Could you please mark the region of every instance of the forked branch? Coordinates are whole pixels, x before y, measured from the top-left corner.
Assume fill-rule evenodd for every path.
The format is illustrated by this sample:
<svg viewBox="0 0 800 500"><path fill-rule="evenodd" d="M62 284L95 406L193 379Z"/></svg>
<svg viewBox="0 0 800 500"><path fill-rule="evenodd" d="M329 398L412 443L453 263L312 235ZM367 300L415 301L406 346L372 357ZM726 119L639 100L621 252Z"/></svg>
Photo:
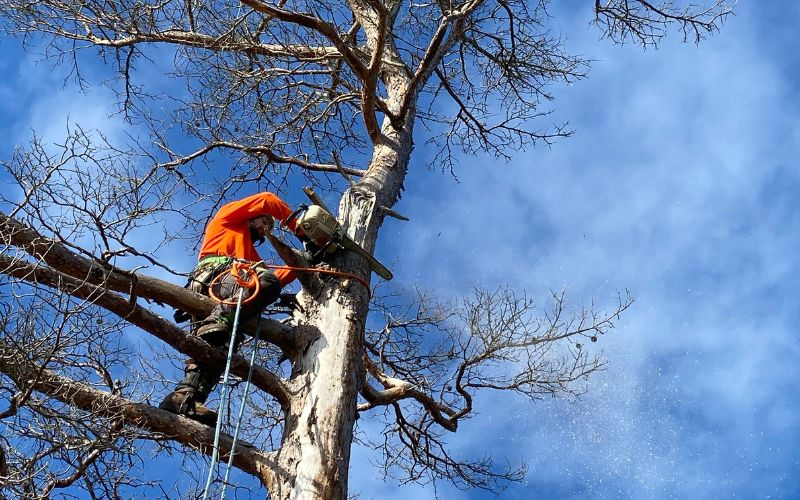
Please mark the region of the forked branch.
<svg viewBox="0 0 800 500"><path fill-rule="evenodd" d="M716 0L706 7L691 3L682 8L671 1L657 3L645 0L595 0L595 22L604 26L608 37L615 41L620 42L630 39L645 46L656 45L666 35L670 25L677 25L684 35L684 41L691 40L698 43L711 33L718 30L728 15L732 12L732 8L726 0Z"/></svg>

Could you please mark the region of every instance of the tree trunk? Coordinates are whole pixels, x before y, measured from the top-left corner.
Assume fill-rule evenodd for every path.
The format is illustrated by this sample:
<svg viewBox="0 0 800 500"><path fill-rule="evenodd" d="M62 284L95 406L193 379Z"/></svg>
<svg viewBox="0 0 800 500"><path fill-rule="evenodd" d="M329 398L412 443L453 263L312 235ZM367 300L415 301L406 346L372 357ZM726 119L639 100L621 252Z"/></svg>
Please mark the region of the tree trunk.
<svg viewBox="0 0 800 500"><path fill-rule="evenodd" d="M318 331L319 335L295 361L293 376L290 381L292 401L287 412L283 443L277 454L279 480L270 495L276 499L346 499L349 461L359 388L364 329L369 305L369 291L357 280L337 278L324 278L323 286L310 297L301 297L305 312L302 322ZM413 116L408 118L402 130L396 130L385 121L382 141L375 149L368 175L346 192L341 201L339 217L351 238L369 251L373 251L384 214L383 207L390 208L399 198L412 147ZM338 270L352 273L369 280L370 268L362 258L350 252L341 252L334 264Z"/></svg>

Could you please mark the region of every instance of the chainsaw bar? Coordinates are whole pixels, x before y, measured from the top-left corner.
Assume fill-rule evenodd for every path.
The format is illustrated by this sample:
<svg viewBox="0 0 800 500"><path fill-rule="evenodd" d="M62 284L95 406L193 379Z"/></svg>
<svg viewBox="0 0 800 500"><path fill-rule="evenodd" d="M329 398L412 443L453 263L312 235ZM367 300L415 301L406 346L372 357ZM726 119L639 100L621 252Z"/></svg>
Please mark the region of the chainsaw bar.
<svg viewBox="0 0 800 500"><path fill-rule="evenodd" d="M393 278L393 274L380 262L371 254L364 249L351 239L349 236L342 234L338 240L337 243L344 248L356 252L367 260L372 270L381 277L388 281Z"/></svg>

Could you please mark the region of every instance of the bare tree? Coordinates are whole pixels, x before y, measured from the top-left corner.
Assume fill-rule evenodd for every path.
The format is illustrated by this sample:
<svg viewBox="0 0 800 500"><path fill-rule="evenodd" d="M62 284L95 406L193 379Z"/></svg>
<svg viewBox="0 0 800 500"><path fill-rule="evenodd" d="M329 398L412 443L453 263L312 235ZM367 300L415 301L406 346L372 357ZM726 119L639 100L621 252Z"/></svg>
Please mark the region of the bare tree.
<svg viewBox="0 0 800 500"><path fill-rule="evenodd" d="M73 127L61 145L47 145L36 139L3 165L20 187L19 199L5 200L0 222L2 285L0 352L4 464L0 480L7 490L24 497L46 497L59 488L82 487L98 498L131 495L134 488L161 488L129 473L143 458L136 450L149 441L160 454L190 448L209 456L214 430L150 406L151 392L163 386L163 364L137 358L133 339L152 338L173 348L167 356L188 355L201 362L222 367L226 355L161 317L163 305L202 315L212 308L210 300L152 275L175 273L161 248L183 248L197 236L203 220L223 199L253 185L284 192L309 182L338 204L338 218L354 241L373 252L383 223L400 197L411 156L415 125L423 125L438 167L455 171L455 154L484 151L509 159L516 150L571 134L565 125L548 125L549 85L583 78L588 62L565 52L551 25L547 1L493 0L418 3L387 0L240 2L107 0L0 0L3 32L43 48L44 58L72 66L74 79L89 88L81 68L95 54L115 73L120 107L133 131L126 145L113 144L98 132ZM585 377L604 365L587 347L632 303L627 294L606 314L590 308L567 309L564 295L556 294L537 316L532 299L505 288L478 290L461 304L441 303L422 291L416 300L378 293L386 287L302 273L301 310L285 322L265 320L263 354L253 372L257 400L233 465L259 479L273 498L345 498L355 422L359 414L383 421L384 434L359 439L382 452L384 473L408 481L448 480L459 486L497 490L522 476L525 467L497 465L488 457L473 461L448 453L445 437L475 413L474 398L479 391L510 391L530 398L581 393ZM730 10L723 0L692 3L609 0L594 3L594 21L612 41L655 45L672 25L695 42L717 29ZM340 251L327 266L371 279L366 261L354 254ZM137 75L142 66L169 74L160 86ZM245 378L250 363L236 355L231 371ZM231 437L220 442L223 459L230 451ZM277 363L281 354L291 362L288 370ZM275 247L292 261L278 240Z"/></svg>

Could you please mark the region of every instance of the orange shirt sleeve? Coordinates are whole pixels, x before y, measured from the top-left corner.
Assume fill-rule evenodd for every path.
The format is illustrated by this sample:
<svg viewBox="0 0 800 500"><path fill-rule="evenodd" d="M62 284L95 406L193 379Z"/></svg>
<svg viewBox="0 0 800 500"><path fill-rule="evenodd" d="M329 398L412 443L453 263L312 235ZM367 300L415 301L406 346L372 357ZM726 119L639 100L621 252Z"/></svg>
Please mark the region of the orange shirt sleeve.
<svg viewBox="0 0 800 500"><path fill-rule="evenodd" d="M224 225L228 223L234 224L247 221L253 218L263 215L269 215L281 221L285 220L292 212L288 205L273 193L265 192L252 195L243 199L229 203L222 207L215 217L218 220Z"/></svg>
<svg viewBox="0 0 800 500"><path fill-rule="evenodd" d="M286 269L273 269L275 275L280 281L282 286L284 287L291 283L295 280L296 276L293 271Z"/></svg>

